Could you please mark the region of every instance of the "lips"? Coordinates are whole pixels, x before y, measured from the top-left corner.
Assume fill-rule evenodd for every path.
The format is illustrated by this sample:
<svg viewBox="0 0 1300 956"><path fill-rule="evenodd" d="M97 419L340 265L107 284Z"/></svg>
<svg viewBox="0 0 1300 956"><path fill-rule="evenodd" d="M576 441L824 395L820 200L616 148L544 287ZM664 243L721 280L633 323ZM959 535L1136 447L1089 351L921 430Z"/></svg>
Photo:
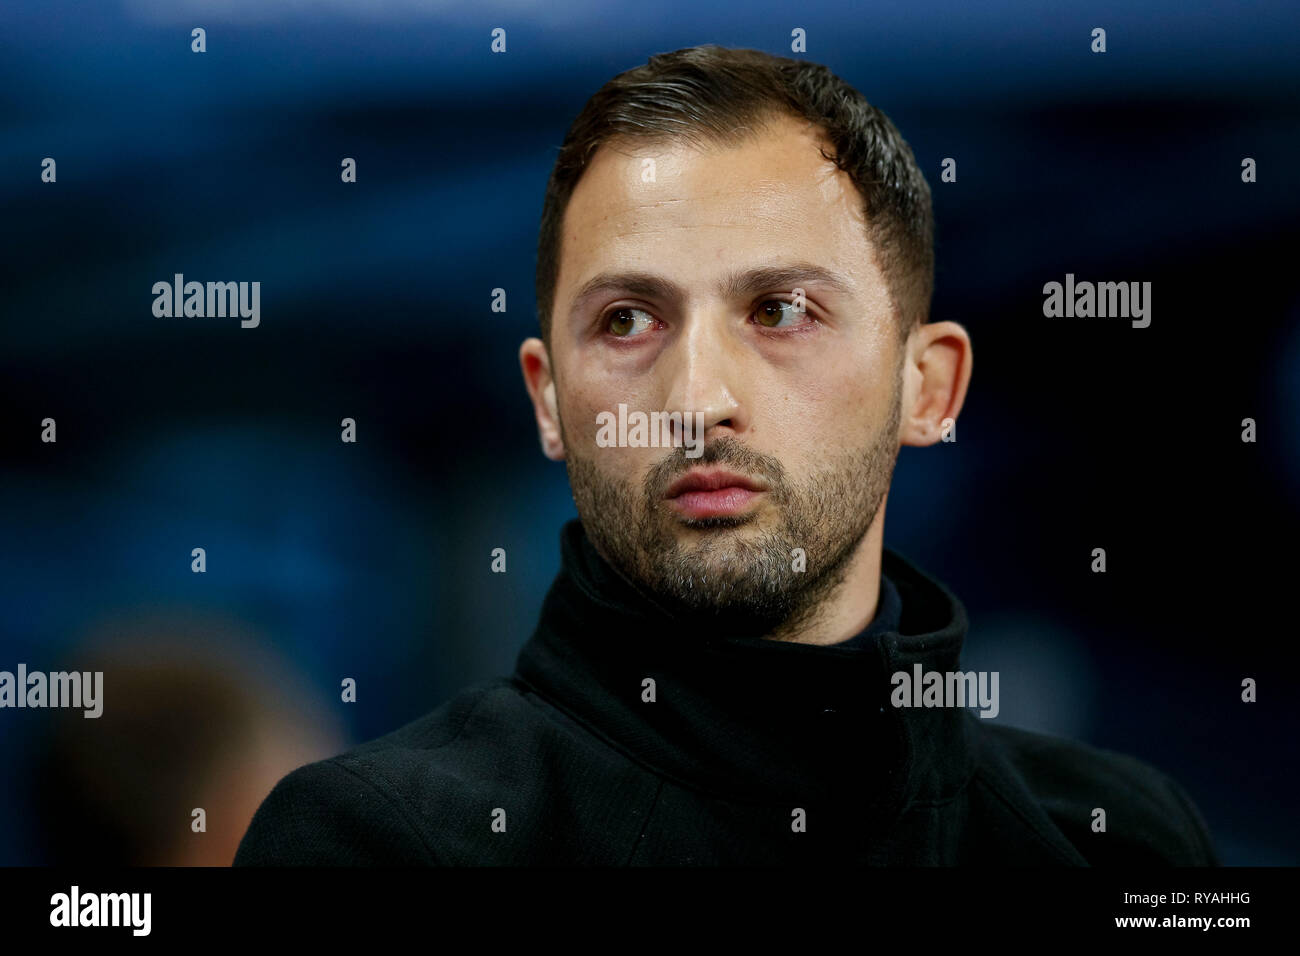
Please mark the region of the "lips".
<svg viewBox="0 0 1300 956"><path fill-rule="evenodd" d="M694 470L675 481L668 489L665 496L675 509L691 518L703 518L739 515L747 510L766 489L763 483L745 476L719 469Z"/></svg>

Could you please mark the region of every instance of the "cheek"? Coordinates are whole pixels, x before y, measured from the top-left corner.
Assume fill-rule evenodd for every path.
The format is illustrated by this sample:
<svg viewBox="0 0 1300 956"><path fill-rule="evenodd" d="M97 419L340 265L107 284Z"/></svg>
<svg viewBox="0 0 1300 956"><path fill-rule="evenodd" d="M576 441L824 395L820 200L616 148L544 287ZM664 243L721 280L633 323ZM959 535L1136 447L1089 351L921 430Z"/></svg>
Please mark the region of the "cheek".
<svg viewBox="0 0 1300 956"><path fill-rule="evenodd" d="M819 356L819 360L797 374L786 376L773 383L777 387L764 390L758 422L767 435L759 437L760 443L794 452L800 457L813 459L830 448L856 447L879 429L888 416L894 388L891 356L874 353L867 361L862 358L865 348L857 352L842 345Z"/></svg>
<svg viewBox="0 0 1300 956"><path fill-rule="evenodd" d="M571 376L566 376L557 392L557 403L568 443L580 449L596 449L597 418L600 413L608 411L617 412L617 399L612 397L600 383L584 379L576 382Z"/></svg>
<svg viewBox="0 0 1300 956"><path fill-rule="evenodd" d="M597 443L597 436L601 431L603 422L613 422L604 433L617 436L620 403L626 406L629 416L634 410L658 408L637 393L611 383L603 388L600 383L588 382L579 387L565 392L559 402L567 444L576 455L587 460L602 474L610 478L639 485L650 468L671 452L667 448L607 446Z"/></svg>

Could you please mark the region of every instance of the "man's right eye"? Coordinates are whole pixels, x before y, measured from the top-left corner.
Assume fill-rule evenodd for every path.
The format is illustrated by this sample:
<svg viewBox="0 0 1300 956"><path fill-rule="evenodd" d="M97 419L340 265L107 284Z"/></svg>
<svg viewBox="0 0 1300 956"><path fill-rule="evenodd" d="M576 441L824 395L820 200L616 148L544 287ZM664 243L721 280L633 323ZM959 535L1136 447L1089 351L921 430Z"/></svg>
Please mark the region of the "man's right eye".
<svg viewBox="0 0 1300 956"><path fill-rule="evenodd" d="M654 325L654 319L649 314L643 310L635 308L621 308L609 313L606 319L606 329L616 337L630 337L645 332Z"/></svg>

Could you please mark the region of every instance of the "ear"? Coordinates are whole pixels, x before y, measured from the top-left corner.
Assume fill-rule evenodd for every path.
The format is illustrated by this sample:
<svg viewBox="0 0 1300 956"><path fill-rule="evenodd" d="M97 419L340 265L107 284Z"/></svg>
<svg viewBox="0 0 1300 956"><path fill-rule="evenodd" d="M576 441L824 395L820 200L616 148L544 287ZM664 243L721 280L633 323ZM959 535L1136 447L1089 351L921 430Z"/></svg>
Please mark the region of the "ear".
<svg viewBox="0 0 1300 956"><path fill-rule="evenodd" d="M906 347L902 420L900 424L900 441L902 445L931 446L942 438L945 419L955 421L963 405L972 371L972 349L969 335L963 327L954 321L921 324L910 334Z"/></svg>
<svg viewBox="0 0 1300 956"><path fill-rule="evenodd" d="M525 385L534 407L541 445L544 454L552 460L564 460L565 452L555 393L555 384L547 349L540 339L533 337L525 340L520 347L519 357Z"/></svg>

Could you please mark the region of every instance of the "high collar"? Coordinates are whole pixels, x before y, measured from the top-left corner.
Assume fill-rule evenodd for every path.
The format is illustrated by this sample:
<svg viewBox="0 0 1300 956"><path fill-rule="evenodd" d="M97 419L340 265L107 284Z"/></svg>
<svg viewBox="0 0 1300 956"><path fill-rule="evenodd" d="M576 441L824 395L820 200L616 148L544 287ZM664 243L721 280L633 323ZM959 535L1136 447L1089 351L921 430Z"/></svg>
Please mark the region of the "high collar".
<svg viewBox="0 0 1300 956"><path fill-rule="evenodd" d="M674 617L619 575L595 550L576 519L561 530L562 566L544 602L536 631L520 652L515 677L642 765L682 785L737 802L791 806L817 800L852 805L883 824L912 802L945 800L964 785L973 768L972 721L961 708L896 708L890 704L891 675L920 663L923 670L955 671L967 625L965 609L946 588L891 550L883 549L882 570L893 579L902 601L901 625L878 635L873 648L859 649L768 640L758 635L723 635L704 620ZM654 680L654 702L643 701L647 677Z"/></svg>

